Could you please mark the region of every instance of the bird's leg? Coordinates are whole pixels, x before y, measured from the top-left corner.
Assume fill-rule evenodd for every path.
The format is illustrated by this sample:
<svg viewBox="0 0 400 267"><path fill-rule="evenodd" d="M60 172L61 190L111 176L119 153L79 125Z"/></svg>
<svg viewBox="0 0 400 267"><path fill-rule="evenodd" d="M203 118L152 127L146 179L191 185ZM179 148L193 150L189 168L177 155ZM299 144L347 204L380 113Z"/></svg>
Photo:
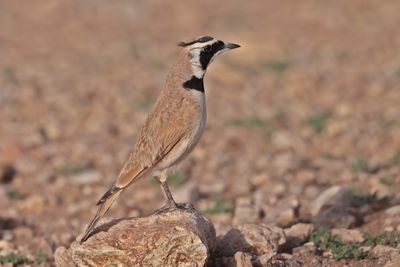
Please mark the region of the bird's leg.
<svg viewBox="0 0 400 267"><path fill-rule="evenodd" d="M185 204L176 203L173 197L169 188L166 180L167 176L165 172L162 172L158 178L159 181L163 192L167 201L165 205L157 210L156 210L155 214L159 214L165 212L171 211L179 209L184 210L188 209L187 208Z"/></svg>

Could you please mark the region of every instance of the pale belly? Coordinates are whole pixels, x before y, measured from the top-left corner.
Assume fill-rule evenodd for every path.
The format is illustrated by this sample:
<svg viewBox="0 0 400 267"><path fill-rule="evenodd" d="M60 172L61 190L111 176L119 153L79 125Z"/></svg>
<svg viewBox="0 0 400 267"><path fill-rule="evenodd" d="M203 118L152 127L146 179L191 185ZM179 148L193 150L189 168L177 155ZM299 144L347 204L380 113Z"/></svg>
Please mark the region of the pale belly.
<svg viewBox="0 0 400 267"><path fill-rule="evenodd" d="M202 95L200 101L200 109L201 111L199 115L200 117L199 119L195 119L198 123L193 129L192 134L181 140L172 150L167 157L166 156L162 162L160 162L159 169L163 169L168 168L177 164L185 158L186 158L195 147L199 141L204 131L206 123L207 117L204 95Z"/></svg>

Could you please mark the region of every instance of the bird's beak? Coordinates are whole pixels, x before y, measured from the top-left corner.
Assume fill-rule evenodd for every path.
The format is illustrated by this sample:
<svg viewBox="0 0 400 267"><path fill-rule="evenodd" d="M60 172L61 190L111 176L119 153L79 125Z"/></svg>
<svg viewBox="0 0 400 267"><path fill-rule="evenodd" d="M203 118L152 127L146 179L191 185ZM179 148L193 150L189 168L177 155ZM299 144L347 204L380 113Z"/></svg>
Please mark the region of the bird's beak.
<svg viewBox="0 0 400 267"><path fill-rule="evenodd" d="M231 50L237 48L241 47L240 46L240 45L232 43L226 43L224 46L225 49L227 49Z"/></svg>

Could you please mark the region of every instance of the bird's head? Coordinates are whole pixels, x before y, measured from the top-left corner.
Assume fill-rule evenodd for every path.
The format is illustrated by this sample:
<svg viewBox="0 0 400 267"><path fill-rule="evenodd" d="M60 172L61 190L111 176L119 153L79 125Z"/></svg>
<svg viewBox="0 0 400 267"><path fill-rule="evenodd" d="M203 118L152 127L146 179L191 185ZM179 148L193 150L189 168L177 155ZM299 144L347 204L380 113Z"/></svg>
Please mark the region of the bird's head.
<svg viewBox="0 0 400 267"><path fill-rule="evenodd" d="M198 78L203 78L208 66L217 56L224 52L240 47L239 45L222 41L209 36L203 36L199 38L191 41L178 43L178 45L184 48L187 54L189 60L192 66L193 74L195 76Z"/></svg>

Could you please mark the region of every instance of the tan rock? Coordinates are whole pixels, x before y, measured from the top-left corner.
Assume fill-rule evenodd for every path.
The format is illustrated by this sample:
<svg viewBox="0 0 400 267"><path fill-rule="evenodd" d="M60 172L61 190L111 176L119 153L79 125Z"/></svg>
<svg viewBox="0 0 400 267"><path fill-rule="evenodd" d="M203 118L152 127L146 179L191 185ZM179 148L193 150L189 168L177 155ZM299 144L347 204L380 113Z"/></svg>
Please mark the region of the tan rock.
<svg viewBox="0 0 400 267"><path fill-rule="evenodd" d="M233 225L239 225L247 223L255 223L258 218L258 213L255 206L252 202L252 199L247 197L240 197L242 198L238 198L236 202L234 216L233 221Z"/></svg>
<svg viewBox="0 0 400 267"><path fill-rule="evenodd" d="M244 224L230 230L217 244L217 254L224 256L232 256L239 251L251 253L257 255L263 255L271 252L275 254L280 246L286 242L286 238L283 229L275 226L271 226L264 224Z"/></svg>
<svg viewBox="0 0 400 267"><path fill-rule="evenodd" d="M385 213L391 216L398 215L400 214L400 205L395 205L397 206L393 206L385 210Z"/></svg>
<svg viewBox="0 0 400 267"><path fill-rule="evenodd" d="M327 205L334 205L335 199L337 199L345 190L343 187L339 186L334 186L329 188L320 194L315 200L310 208L311 213L314 217L315 216L320 213L323 207Z"/></svg>
<svg viewBox="0 0 400 267"><path fill-rule="evenodd" d="M398 254L393 254L390 258L390 260L383 266L386 267L396 267L400 266L400 253L396 253Z"/></svg>
<svg viewBox="0 0 400 267"><path fill-rule="evenodd" d="M191 212L181 211L175 211L147 217L116 220L95 229L95 233L88 240L81 244L77 241L73 242L70 248L59 247L56 251L55 256L56 266L152 266L204 266L207 262L209 256L215 247L215 231L211 222L193 209Z"/></svg>
<svg viewBox="0 0 400 267"><path fill-rule="evenodd" d="M288 246L293 247L299 245L304 242L307 237L312 233L314 229L314 225L312 224L297 223L289 228L284 230L287 240Z"/></svg>
<svg viewBox="0 0 400 267"><path fill-rule="evenodd" d="M353 229L348 229L341 228L337 229L332 229L331 231L331 235L336 236L337 236L340 238L342 242L347 243L360 243L364 241L365 239L363 235L359 230Z"/></svg>
<svg viewBox="0 0 400 267"><path fill-rule="evenodd" d="M256 260L254 262L254 266L268 266L270 262L270 261L276 253L272 252L269 252L256 258Z"/></svg>
<svg viewBox="0 0 400 267"><path fill-rule="evenodd" d="M399 254L400 253L399 249L394 248L389 246L382 245L378 244L380 245L376 245L372 250L372 253L378 256L379 257L390 256L394 256Z"/></svg>
<svg viewBox="0 0 400 267"><path fill-rule="evenodd" d="M236 252L234 256L235 264L237 264L233 266L240 267L252 267L251 259L251 255L247 253L245 253L238 251L240 252Z"/></svg>

